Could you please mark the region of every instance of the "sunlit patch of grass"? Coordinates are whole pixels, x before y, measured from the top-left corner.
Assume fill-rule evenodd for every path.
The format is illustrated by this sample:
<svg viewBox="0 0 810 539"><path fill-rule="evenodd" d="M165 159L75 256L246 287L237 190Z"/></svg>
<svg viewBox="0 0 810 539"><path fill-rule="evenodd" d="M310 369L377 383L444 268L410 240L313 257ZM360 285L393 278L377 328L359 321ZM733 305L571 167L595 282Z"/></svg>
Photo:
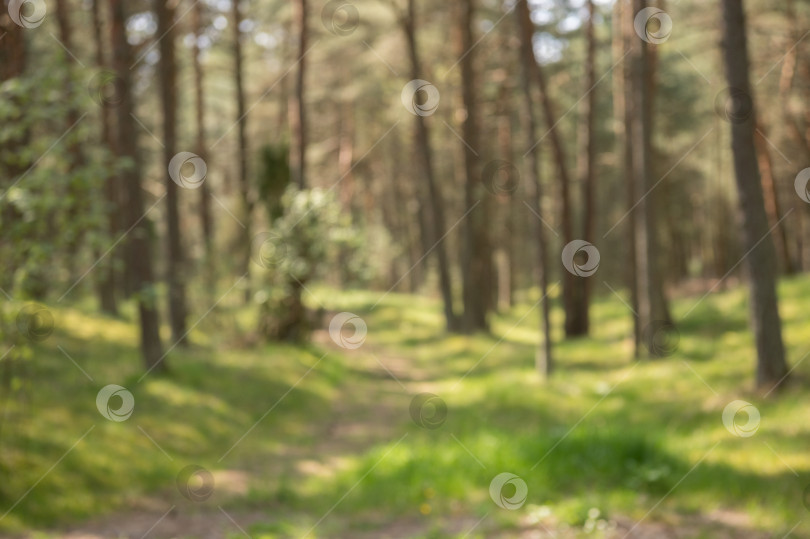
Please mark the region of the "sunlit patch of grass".
<svg viewBox="0 0 810 539"><path fill-rule="evenodd" d="M490 479L502 470L519 474L529 483L532 502L550 506L559 514L580 518L586 505L640 518L675 485L655 514L708 512L717 508L746 513L750 524L764 530L779 530L804 516L801 479L810 473L810 455L800 449L810 441L810 426L803 418L810 400L799 388L788 388L782 397L763 398L753 390L754 353L752 336L747 330L747 291L737 289L704 298L685 298L672 305L676 318L697 306L680 325L679 349L671 358L636 364L632 361L631 323L626 307L613 297L597 300L592 310L592 337L556 343L557 372L553 381L543 384L532 368L539 313L526 314L532 304L519 305L492 320L493 336L437 337L435 332L391 342L395 355L408 355L438 378L430 386L448 403L448 420L438 431L417 431L401 443L409 447L408 460L387 458L379 464L377 448L334 485L335 493L346 489L361 473L377 465L358 490L342 502L344 516L378 504L397 514L411 514L426 477L443 496L434 509L450 513L462 507L482 511L492 507L486 492ZM780 285L785 333L790 359L798 361L793 343L804 342L810 350L810 333L802 315L803 298L810 297L809 279L789 279ZM725 429L720 418L726 403L739 398L753 402L763 414L760 430L753 438L736 438ZM534 471L533 464L555 443L560 443ZM411 320L420 308L411 304L401 316ZM808 372L809 361L792 375L797 378ZM362 313L373 326L378 313ZM605 468L588 466L594 460L608 464ZM561 312L555 311L557 329L561 324ZM461 375L479 363L460 383ZM601 452L591 453L591 446L601 446ZM388 328L394 340L397 328ZM432 312L440 312L436 301Z"/></svg>
<svg viewBox="0 0 810 539"><path fill-rule="evenodd" d="M753 390L755 354L747 322L747 293L741 289L678 300L672 305L681 336L677 352L664 360L635 362L632 357L632 326L627 307L611 293L594 298L590 337L562 341L562 311L553 309L556 372L548 382L533 370L539 323L538 291L528 291L523 302L491 318L491 334L447 335L438 298L379 292L312 287L311 307L323 302L330 311L352 311L368 323L367 342L356 351L287 344L247 346L242 336L255 330L255 311L225 306L191 332L193 346L170 351L170 373L143 378L131 311L117 319L91 314L90 307L52 307L57 329L49 340L35 346L21 388L9 402L0 442L0 515L65 456L0 523L0 529L11 531L61 524L120 509L149 496L181 500L173 482L179 470L189 463L204 466L220 478L243 477L246 484L214 499L230 511L269 510L267 521L249 528L253 537L301 536L321 520L312 536L331 536L347 530L373 530L404 519L422 537L454 537L447 524L462 517L487 518L472 536L519 528L531 512L545 515L552 522L583 529L595 507L603 519L616 515L642 518L672 521L721 509L745 514L746 526L783 534L806 514L801 495L810 475L808 396L799 382L768 398ZM358 364L372 352L387 363L395 359L409 392L431 391L443 398L448 408L447 420L435 431L418 427L409 417L409 399L393 381L380 393L380 377L373 377ZM795 364L810 350L810 330L802 308L810 301L810 278L792 278L780 283L781 309L790 361ZM103 419L94 406L98 389L110 383L126 386L137 399L133 417L120 424ZM496 474L507 471L522 477L530 489L525 508L519 511L501 510L489 499L489 483ZM750 438L734 437L720 420L725 405L736 398L754 403L762 417L759 431ZM369 434L354 446L332 450L327 434L347 421L384 422L392 434L384 438ZM810 376L810 360L800 363L791 377L800 382ZM60 346L94 379L90 381L56 346ZM360 406L368 416L345 415Z"/></svg>

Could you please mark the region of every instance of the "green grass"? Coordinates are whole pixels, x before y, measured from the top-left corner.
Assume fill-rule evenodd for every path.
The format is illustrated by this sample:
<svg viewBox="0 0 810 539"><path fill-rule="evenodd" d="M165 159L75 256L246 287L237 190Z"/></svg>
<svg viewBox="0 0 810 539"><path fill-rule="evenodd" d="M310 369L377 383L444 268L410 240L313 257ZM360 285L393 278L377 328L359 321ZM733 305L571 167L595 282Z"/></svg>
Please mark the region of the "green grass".
<svg viewBox="0 0 810 539"><path fill-rule="evenodd" d="M399 526L411 537L461 537L484 516L469 538L508 534L539 524L582 533L619 518L695 529L694 536L715 536L707 521L730 515L739 537L755 529L780 537L808 515L801 499L810 479L810 396L806 390L809 361L798 366L786 391L766 398L753 390L754 352L747 326L747 297L744 288L710 295L682 320L700 298L684 298L672 304L681 336L678 351L668 359L638 363L631 360L630 321L626 307L611 293L597 299L592 309L592 336L556 344L557 372L544 383L533 369L538 314L533 297L492 319L493 335L451 336L443 334L440 306L432 299L390 293L375 309L380 292L316 290L312 303L360 314L368 324L367 342L357 350L336 349L327 338L308 346L246 344L245 334L253 324L251 311L225 307L213 313L191 333L195 346L171 351L171 373L138 381L143 371L135 348L136 330L131 323L90 314L89 308L52 308L57 329L47 341L34 346L7 407L0 440L0 515L35 485L0 523L1 531L54 529L153 500L188 511L216 512L219 505L233 515L259 514L248 530L254 538L300 536L317 524L312 536L355 536ZM810 303L810 278L796 278L780 283L781 309L790 364L800 361L810 348L810 330L803 307ZM190 463L212 470L217 484L212 499L197 505L180 497L174 483L178 471ZM110 382L127 387L136 398L135 414L122 423L106 421L95 408L95 393ZM752 438L736 438L725 429L720 418L725 405L738 398L754 403L761 412L761 427ZM498 508L489 497L489 482L500 472L513 472L528 483L527 505L515 512ZM421 392L433 392L447 402L447 421L434 431L418 427L408 415L412 396ZM92 382L61 353L60 346L93 378ZM810 537L810 528L800 524L791 536ZM89 433L46 475L47 471L90 429ZM394 371L400 382L393 380L377 361ZM553 312L559 329L562 313Z"/></svg>

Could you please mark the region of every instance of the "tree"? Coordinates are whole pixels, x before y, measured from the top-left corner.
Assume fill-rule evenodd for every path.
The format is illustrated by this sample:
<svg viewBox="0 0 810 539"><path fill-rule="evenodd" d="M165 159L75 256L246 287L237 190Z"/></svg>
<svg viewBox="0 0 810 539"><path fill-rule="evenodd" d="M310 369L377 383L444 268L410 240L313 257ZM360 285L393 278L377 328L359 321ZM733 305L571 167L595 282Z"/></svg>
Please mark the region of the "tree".
<svg viewBox="0 0 810 539"><path fill-rule="evenodd" d="M649 74L650 65L647 41L637 37L632 48L631 61L631 85L632 91L626 104L630 111L633 173L633 180L637 197L635 226L636 276L638 287L638 310L639 322L642 332L652 332L658 322L662 321L663 297L659 292L660 284L660 276L655 267L656 256L655 217L652 208L652 197L648 196L654 185L650 173L651 139L652 134L651 121ZM635 14L646 8L646 0L634 0ZM649 352L654 355L657 348L648 345Z"/></svg>
<svg viewBox="0 0 810 539"><path fill-rule="evenodd" d="M766 129L761 119L758 118L755 124L755 144L760 173L761 173L763 193L769 224L773 228L772 233L782 270L787 274L794 274L794 269L785 227L777 227L783 217L774 175L774 168L767 140Z"/></svg>
<svg viewBox="0 0 810 539"><path fill-rule="evenodd" d="M308 38L307 16L308 12L307 0L295 0L293 4L295 10L294 17L298 32L298 64L296 74L296 84L289 112L290 116L289 120L293 142L291 146L290 162L293 173L293 177L300 190L307 186L306 167L307 132L304 100L305 96L306 50Z"/></svg>
<svg viewBox="0 0 810 539"><path fill-rule="evenodd" d="M540 164L539 148L534 142L537 130L531 91L531 72L536 63L533 51L532 42L534 31L527 0L518 0L516 10L519 32L521 39L520 56L522 68L522 88L524 104L524 115L526 119L526 131L529 159L527 183L529 203L537 216L541 215L542 188L539 176ZM541 341L536 352L536 365L538 372L547 377L553 372L552 345L550 323L550 302L547 289L548 282L547 271L547 245L542 222L539 217L532 220L532 232L537 251L537 266L535 272L541 295Z"/></svg>
<svg viewBox="0 0 810 539"><path fill-rule="evenodd" d="M444 201L435 177L430 139L430 131L424 117L420 115L415 115L415 129L414 138L420 166L428 189L428 196L432 218L432 229L439 274L440 288L442 296L446 327L448 331L456 331L460 329L459 322L454 312L449 263L447 252L443 239L445 235L445 213ZM423 76L421 63L416 40L416 15L415 0L407 0L407 11L399 19L402 28L406 38L411 71L411 80L418 80Z"/></svg>
<svg viewBox="0 0 810 539"><path fill-rule="evenodd" d="M560 200L562 238L565 245L574 240L573 229L573 220L570 196L570 186L571 182L563 144L558 128L559 122L556 115L554 104L548 90L545 74L539 64L535 60L530 67L532 76L540 92L541 103L547 128L547 133L551 143L553 160L556 166ZM565 336L575 336L583 333L576 316L575 289L582 277L578 277L567 271L563 271L563 303L565 314Z"/></svg>
<svg viewBox="0 0 810 539"><path fill-rule="evenodd" d="M662 269L662 253L659 247L662 243L662 226L666 216L666 207L661 204L667 184L661 185L662 189L656 189L652 179L652 175L659 177L662 173L654 167L660 160L652 158L656 153L654 142L656 130L655 101L658 93L657 74L659 63L658 48L646 46L645 81L646 99L649 145L647 149L648 171L650 175L647 179L648 188L643 192L648 194L646 204L647 217L652 247L648 250L649 262L653 277L651 284L655 300L653 304L653 319L655 324L646 326L648 349L654 349L653 355L657 355L661 348L651 344L656 337L654 329L663 328L675 328L664 287L664 273ZM652 19L645 31L654 32L654 19ZM663 0L658 1L659 10L663 4Z"/></svg>
<svg viewBox="0 0 810 539"><path fill-rule="evenodd" d="M116 236L120 231L120 216L122 204L120 202L120 187L117 183L117 178L116 174L110 174L104 184L104 196L106 204L107 224L107 229L110 236ZM98 291L101 310L109 314L117 314L118 310L116 291L116 271L114 263L106 263L100 269L101 276L98 281ZM103 35L103 24L101 12L101 0L92 0L91 6L93 25L93 34L95 49L95 65L104 72L107 65L104 52L105 46ZM105 101L100 100L100 139L99 143L114 152L114 142L111 126L110 108Z"/></svg>
<svg viewBox="0 0 810 539"><path fill-rule="evenodd" d="M749 275L751 322L756 341L757 359L756 380L759 387L768 389L781 385L787 376L787 370L776 291L776 253L769 231L756 155L754 136L755 116L750 84L745 18L742 0L723 0L724 63L733 111L746 111L745 116L735 115L730 122L734 167L743 227L743 238Z"/></svg>
<svg viewBox="0 0 810 539"><path fill-rule="evenodd" d="M192 50L192 61L194 72L195 104L196 154L208 163L208 154L206 144L206 133L204 87L204 76L201 59L200 41L203 35L203 28L202 23L204 7L204 2L196 2L193 9L192 18L192 25L195 38ZM209 287L213 288L215 279L213 269L214 265L213 254L213 219L211 209L211 191L209 182L204 181L199 189L199 213L204 245L206 274Z"/></svg>
<svg viewBox="0 0 810 539"><path fill-rule="evenodd" d="M30 128L16 129L16 134L5 141L0 149L2 156L0 160L0 189L0 200L2 204L0 216L3 222L11 222L19 218L18 212L6 197L10 188L29 166L29 159L21 158L22 150L30 141ZM3 38L0 48L0 84L22 76L26 70L27 58L27 48L24 34L25 29L17 24L5 13L0 12L0 34ZM2 241L0 245L0 251L4 264L4 270L0 275L0 287L10 292L14 284L13 273L20 261L11 246L11 241ZM17 124L20 114L16 113L12 123Z"/></svg>
<svg viewBox="0 0 810 539"><path fill-rule="evenodd" d="M627 286L630 292L630 305L633 312L634 356L639 357L641 353L642 338L638 309L638 284L636 278L636 257L635 230L637 217L633 211L636 198L635 181L633 175L632 126L632 112L628 104L632 98L631 94L632 88L630 81L631 67L628 62L624 62L614 70L614 116L615 136L617 144L617 155L621 155L622 173L625 179L626 191L625 203L627 214L626 236L625 241L627 248L626 256L631 262L626 269ZM619 0L614 4L613 21L613 50L614 62L623 56L626 48L632 46L633 32L632 17L628 15L629 1Z"/></svg>
<svg viewBox="0 0 810 539"><path fill-rule="evenodd" d="M0 29L3 33L4 37L3 47L0 50L0 82L9 80L15 77L22 75L26 68L27 54L26 45L24 35L25 29L21 26L15 23L5 12L0 17ZM6 11L4 4L4 11Z"/></svg>
<svg viewBox="0 0 810 539"><path fill-rule="evenodd" d="M129 232L125 240L126 262L131 270L132 284L136 297L139 313L141 353L148 370L166 370L159 333L159 320L156 305L157 299L154 284L150 243L150 231L145 217L141 182L140 161L138 154L138 135L133 118L134 102L131 87L131 74L132 56L126 33L125 0L109 0L111 23L112 64L118 80L120 102L117 107L117 157L127 162L120 178L121 182L126 188L128 202L125 207L124 225Z"/></svg>
<svg viewBox="0 0 810 539"><path fill-rule="evenodd" d="M465 331L488 330L487 311L490 301L492 285L492 274L490 248L487 229L488 199L480 197L483 186L483 180L480 159L476 152L482 150L479 140L479 133L476 82L474 63L474 42L472 28L474 13L474 0L458 0L457 5L459 10L457 40L457 51L461 73L462 97L464 111L462 127L465 179L464 197L466 209L469 213L463 227L463 296L464 306L463 325ZM472 207L480 201L481 210L475 211Z"/></svg>
<svg viewBox="0 0 810 539"><path fill-rule="evenodd" d="M597 207L595 203L596 189L595 156L595 124L596 82L595 66L596 44L594 19L595 7L592 0L587 0L588 15L585 25L586 53L584 85L584 97L582 101L581 118L578 136L581 146L578 156L578 173L582 188L583 209L582 214L582 238L590 242L594 239ZM571 313L570 335L586 335L589 330L589 299L592 279L587 278L576 278L576 286L573 290L573 309Z"/></svg>
<svg viewBox="0 0 810 539"><path fill-rule="evenodd" d="M82 190L80 183L75 179L76 172L85 166L87 162L84 150L77 139L72 139L68 147L68 179L69 183L67 193L70 204L70 216L72 221L76 221L79 215L88 215L89 198ZM70 95L75 93L73 60L68 52L74 49L73 34L69 11L70 7L67 0L56 0L56 15L61 43L65 50L64 59L64 89ZM68 264L73 274L75 259L79 251L78 247L84 232L84 228L78 227L70 234L67 230L63 230L63 234L67 235ZM66 131L78 123L80 116L79 106L71 105L67 111L64 127Z"/></svg>
<svg viewBox="0 0 810 539"><path fill-rule="evenodd" d="M242 217L243 229L239 239L242 251L241 269L244 275L248 274L250 267L251 245L251 238L253 206L248 180L247 155L246 119L247 113L245 104L243 55L241 40L241 27L242 18L239 0L233 0L231 4L233 21L234 75L237 112L238 148L237 147L238 185L242 207ZM250 286L245 287L245 301L249 302L251 295Z"/></svg>
<svg viewBox="0 0 810 539"><path fill-rule="evenodd" d="M177 69L175 57L175 3L162 0L155 0L154 9L157 19L157 34L159 38L160 61L158 71L163 122L163 135L164 161L166 168L176 153L177 147L176 124L177 98L176 91L176 75ZM167 255L166 274L168 285L169 318L173 341L179 344L184 344L186 335L186 318L187 314L185 286L183 280L185 275L183 246L181 236L178 203L178 184L167 174L165 178L167 209L166 213L167 235L166 249Z"/></svg>

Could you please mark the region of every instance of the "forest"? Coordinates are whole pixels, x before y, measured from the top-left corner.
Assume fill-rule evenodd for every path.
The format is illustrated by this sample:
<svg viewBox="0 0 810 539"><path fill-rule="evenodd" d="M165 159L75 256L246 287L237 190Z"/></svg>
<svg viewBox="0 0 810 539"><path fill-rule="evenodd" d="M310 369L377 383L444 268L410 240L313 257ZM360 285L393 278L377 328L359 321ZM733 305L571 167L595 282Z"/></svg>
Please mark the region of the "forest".
<svg viewBox="0 0 810 539"><path fill-rule="evenodd" d="M810 3L791 0L4 0L0 16L0 536L17 539L196 538L756 538L810 538L810 321L810 133Z"/></svg>

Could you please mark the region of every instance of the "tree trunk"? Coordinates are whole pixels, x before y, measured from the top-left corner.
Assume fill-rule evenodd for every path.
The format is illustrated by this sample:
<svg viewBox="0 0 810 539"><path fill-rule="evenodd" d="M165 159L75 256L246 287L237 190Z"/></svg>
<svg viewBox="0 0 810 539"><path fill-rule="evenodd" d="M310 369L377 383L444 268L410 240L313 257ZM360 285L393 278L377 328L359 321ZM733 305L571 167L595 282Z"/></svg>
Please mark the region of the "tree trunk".
<svg viewBox="0 0 810 539"><path fill-rule="evenodd" d="M355 182L352 172L354 161L354 142L355 132L354 109L351 103L347 101L339 106L338 154L338 170L339 178L342 178L339 188L339 198L344 208L350 211L354 209L352 203L355 193Z"/></svg>
<svg viewBox="0 0 810 539"><path fill-rule="evenodd" d="M810 162L810 141L806 140L798 124L798 115L793 112L790 103L797 70L799 47L795 45L801 38L793 0L787 0L785 9L788 26L788 50L784 59L780 76L780 100L783 123L786 127L789 135L797 147L801 148L806 161ZM804 252L805 239L804 216L803 212L796 211L794 224L784 223L795 231L794 270L801 273L806 266ZM802 207L804 203L800 198L792 198L794 210Z"/></svg>
<svg viewBox="0 0 810 539"><path fill-rule="evenodd" d="M783 271L789 275L795 273L789 249L785 227L776 225L782 220L782 213L775 181L771 155L766 138L766 130L760 119L756 118L754 139L758 164L761 175L764 200L769 223L769 227L773 227L772 234Z"/></svg>
<svg viewBox="0 0 810 539"><path fill-rule="evenodd" d="M238 0L232 0L234 55L234 71L236 93L238 138L238 185L242 206L242 222L244 226L239 241L243 250L241 264L241 271L246 277L249 272L251 252L251 237L253 204L251 199L248 178L247 161L246 114L243 74L243 58L240 27L242 18ZM244 298L246 303L250 301L251 295L249 277L245 279L246 285Z"/></svg>
<svg viewBox="0 0 810 539"><path fill-rule="evenodd" d="M513 303L517 265L515 258L516 246L520 244L516 233L515 216L521 214L520 209L516 209L516 196L501 197L498 201L498 213L502 216L499 220L500 225L497 231L500 239L493 241L500 247L495 247L494 259L497 265L497 293L494 299L494 307L501 311L505 311L512 307ZM512 126L512 107L510 101L513 91L512 83L504 77L499 89L497 106L498 110L497 135L500 157L511 165L514 159L513 153ZM513 51L505 42L503 46L508 54Z"/></svg>
<svg viewBox="0 0 810 539"><path fill-rule="evenodd" d="M69 219L74 222L78 220L79 216L84 215L89 211L88 198L80 185L76 185L75 170L83 168L86 164L86 156L79 141L74 136L67 145L69 175L71 178L66 194L70 202ZM65 75L64 90L69 96L75 94L73 57L67 52L73 50L73 36L70 18L70 7L67 0L56 0L56 16L59 32L60 40L65 49L64 56L64 71ZM82 229L74 230L66 239L67 263L69 275L73 276L75 272L76 258L80 251L79 247L84 233ZM76 106L70 105L67 111L64 129L68 130L80 120L80 113Z"/></svg>
<svg viewBox="0 0 810 539"><path fill-rule="evenodd" d="M481 161L476 152L482 150L479 138L474 43L472 29L474 13L474 0L458 0L457 5L459 10L457 51L461 73L462 98L465 111L462 132L464 157L465 185L464 196L465 208L468 212L477 202L481 206L470 212L463 223L463 255L465 262L463 276L463 295L464 307L463 324L465 332L488 331L487 313L492 291L492 263L487 229L489 198L483 194Z"/></svg>
<svg viewBox="0 0 810 539"><path fill-rule="evenodd" d="M651 284L653 288L652 293L656 295L657 299L653 304L654 308L652 319L670 325L674 324L665 292L664 271L662 271L662 256L658 248L662 241L663 227L661 223L667 223L670 218L667 214L669 206L660 202L668 198L666 194L667 184L663 184L660 189L651 189L655 184L651 176L661 177L661 172L655 169L653 137L655 132L655 101L657 94L657 73L659 58L657 47L646 47L647 53L645 81L647 92L647 109L649 144L647 151L648 161L648 176L649 192L647 206L647 211L650 221L648 229L652 235L651 244L656 247L650 251L652 257L649 262L652 268L654 278ZM657 8L662 9L663 0L657 0Z"/></svg>
<svg viewBox="0 0 810 539"><path fill-rule="evenodd" d="M735 172L742 218L744 243L749 274L751 321L756 340L757 354L757 384L760 388L769 389L778 385L787 377L787 368L781 332L781 327L776 290L776 254L770 235L755 152L754 129L755 114L754 110L746 120L731 122L731 133ZM729 88L750 100L751 93L744 13L742 0L723 0L724 28L724 57L727 80Z"/></svg>
<svg viewBox="0 0 810 539"><path fill-rule="evenodd" d="M0 11L0 45L0 82L2 82L22 76L26 68L28 55L23 27L17 25L5 12ZM18 176L24 173L30 163L20 158L12 160L0 160L0 207L3 222L10 222L21 217L16 209L8 203L6 197L9 187L14 184ZM3 270L0 274L0 287L9 294L13 289L15 272L21 261L12 246L12 240L4 237L0 244L0 257L3 261ZM9 155L21 155L23 150L28 144L30 137L30 129L22 128L18 134L9 140L4 141L2 149L8 151ZM21 108L21 104L14 104L17 109Z"/></svg>
<svg viewBox="0 0 810 539"><path fill-rule="evenodd" d="M118 157L130 159L132 165L121 173L121 178L126 186L128 203L125 208L125 227L129 231L125 243L127 263L130 268L139 309L141 350L146 368L161 371L166 369L166 362L162 360L162 347L159 334L159 321L156 306L156 293L154 285L150 240L151 232L144 216L144 208L137 143L137 132L133 118L134 102L131 90L131 73L132 57L126 34L125 0L109 0L111 19L111 39L114 69L120 83L120 102L117 107L117 143Z"/></svg>
<svg viewBox="0 0 810 539"><path fill-rule="evenodd" d="M27 59L25 38L24 35L25 29L14 22L6 12L8 2L5 2L0 17L0 31L4 37L0 49L0 81L5 81L21 75L25 69Z"/></svg>
<svg viewBox="0 0 810 539"><path fill-rule="evenodd" d="M193 7L192 22L195 38L192 50L192 60L194 72L195 100L196 153L208 164L208 154L206 144L205 121L204 76L200 55L199 40L203 34L203 12L205 4L199 1ZM211 210L211 189L208 181L204 181L199 189L199 212L205 253L204 270L208 290L213 290L215 283L213 245L213 218Z"/></svg>
<svg viewBox="0 0 810 539"><path fill-rule="evenodd" d="M583 240L594 242L597 208L595 203L596 189L595 162L595 86L596 82L595 67L596 45L594 24L595 8L593 1L587 0L588 17L585 27L586 51L584 92L586 96L582 101L581 118L579 129L579 137L581 147L578 158L578 172L581 182L583 203L582 224ZM589 300L592 279L587 278L576 278L577 285L574 289L574 304L571 325L571 335L586 335L589 331Z"/></svg>
<svg viewBox="0 0 810 539"><path fill-rule="evenodd" d="M552 149L552 155L557 171L560 196L562 238L565 245L574 240L572 214L569 190L571 182L562 141L557 128L557 119L552 100L547 87L545 76L540 66L535 59L530 66L532 76L540 90L541 101ZM563 304L565 312L565 336L573 336L582 334L582 329L577 325L578 321L575 315L576 306L574 289L581 285L582 277L578 277L567 271L562 271L563 289ZM519 8L524 3L520 1Z"/></svg>
<svg viewBox="0 0 810 539"><path fill-rule="evenodd" d="M168 285L169 318L173 343L183 345L185 341L187 308L186 304L184 258L179 216L178 184L167 174L165 178L167 209L166 213L167 237L166 249L167 253L166 274ZM159 40L160 60L158 70L163 122L164 161L166 168L175 155L177 147L176 126L177 105L176 86L175 36L174 29L175 9L173 1L155 0L154 9L157 19L157 35L163 37Z"/></svg>
<svg viewBox="0 0 810 539"><path fill-rule="evenodd" d="M445 231L444 200L435 178L432 161L432 153L430 145L430 132L424 117L416 114L415 119L415 134L414 138L419 160L428 190L428 196L432 218L432 240L435 244L435 250L438 267L440 286L443 303L447 331L458 331L460 327L453 308L453 299L448 256L444 241ZM402 21L402 25L407 41L408 50L411 66L411 75L413 80L419 79L422 75L422 70L416 42L416 13L414 0L408 0L408 11ZM425 246L428 250L431 246Z"/></svg>
<svg viewBox="0 0 810 539"><path fill-rule="evenodd" d="M649 72L650 66L647 43L643 40L635 39L632 57L632 90L627 105L631 113L632 152L633 174L637 199L635 229L636 259L636 274L638 285L638 305L639 323L644 333L653 331L655 322L660 321L657 317L663 310L661 303L663 298L658 289L657 280L659 276L655 269L656 243L653 213L651 207L651 199L646 196L653 184L650 177L651 131L651 108L649 104ZM646 0L634 0L635 14L646 7ZM654 355L657 347L648 346L649 354Z"/></svg>
<svg viewBox="0 0 810 539"><path fill-rule="evenodd" d="M301 190L307 187L307 183L305 167L306 163L307 136L305 106L304 104L305 88L306 60L305 56L308 38L307 17L308 13L307 0L295 0L293 4L295 24L298 30L298 63L296 75L296 84L290 107L290 123L292 143L290 147L291 151L290 160L292 178Z"/></svg>
<svg viewBox="0 0 810 539"><path fill-rule="evenodd" d="M102 264L99 272L98 289L100 307L103 312L114 315L118 315L118 309L116 291L116 276L115 265L113 261ZM106 204L107 224L108 235L112 238L116 237L121 230L119 217L122 211L122 205L120 200L118 180L115 175L110 175L106 180L104 186L104 196ZM95 48L95 62L98 68L105 69L107 65L104 54L105 45L103 37L103 25L101 13L101 0L92 0L93 33ZM114 154L114 139L112 135L110 121L110 108L102 101L99 109L101 129L100 134L101 138L100 145L105 146Z"/></svg>
<svg viewBox="0 0 810 539"><path fill-rule="evenodd" d="M636 256L635 234L636 216L633 210L636 197L635 182L633 174L632 131L632 120L631 111L627 104L632 99L631 92L632 86L630 76L631 71L628 62L624 62L614 72L614 122L617 147L617 155L621 155L626 188L626 207L628 211L625 242L627 246L626 259L632 262L626 266L627 286L630 293L630 304L633 314L634 357L639 358L641 354L642 339L640 323L638 315L638 289L635 264ZM628 0L618 0L614 5L614 27L613 55L615 62L624 55L626 49L631 45L634 34L632 23L632 16L628 15L630 5Z"/></svg>
<svg viewBox="0 0 810 539"><path fill-rule="evenodd" d="M542 188L539 175L540 167L539 145L534 144L537 130L532 101L531 83L532 71L537 64L534 56L532 42L534 27L531 20L527 0L517 0L516 12L521 40L520 57L522 68L522 89L524 104L524 115L526 119L526 131L529 159L527 182L527 197L534 212L541 216ZM537 266L535 272L541 295L540 342L536 351L536 367L541 376L549 377L554 368L550 323L550 303L547 290L547 249L544 226L540 219L532 216L531 220L532 226L530 237L535 239L537 251Z"/></svg>

